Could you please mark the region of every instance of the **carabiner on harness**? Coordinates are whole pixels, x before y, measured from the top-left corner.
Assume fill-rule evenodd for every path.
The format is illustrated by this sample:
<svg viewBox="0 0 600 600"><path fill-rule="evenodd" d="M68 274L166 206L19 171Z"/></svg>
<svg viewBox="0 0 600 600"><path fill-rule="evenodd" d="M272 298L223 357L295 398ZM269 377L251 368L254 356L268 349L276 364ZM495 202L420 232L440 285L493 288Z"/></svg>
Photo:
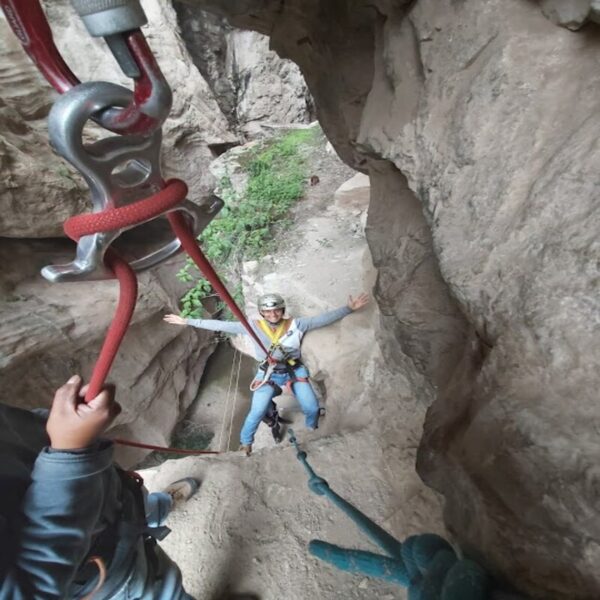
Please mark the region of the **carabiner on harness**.
<svg viewBox="0 0 600 600"><path fill-rule="evenodd" d="M82 141L83 128L90 117L107 107L129 106L132 93L124 87L104 82L90 82L78 86L58 98L49 115L49 131L51 142L57 152L75 167L84 178L90 189L94 213L127 206L160 191L165 185L161 174L160 161L161 132L158 128L150 136L134 135L111 136L86 146ZM41 272L44 277L53 282L106 279L114 277L104 264L104 254L117 237L131 226L105 230L81 237L78 242L75 260L69 264L45 267ZM186 200L145 220L151 220L162 214L176 210L184 211L191 221L195 236L201 232L223 206L223 202L215 196L211 196L200 206ZM149 268L165 260L180 250L180 242L175 236L169 243L131 262L131 267L138 271Z"/></svg>
<svg viewBox="0 0 600 600"><path fill-rule="evenodd" d="M254 392L264 385L269 384L270 380L275 368L277 363L268 361L268 358L267 361L264 378L260 379L254 379L251 383L249 387L250 391Z"/></svg>

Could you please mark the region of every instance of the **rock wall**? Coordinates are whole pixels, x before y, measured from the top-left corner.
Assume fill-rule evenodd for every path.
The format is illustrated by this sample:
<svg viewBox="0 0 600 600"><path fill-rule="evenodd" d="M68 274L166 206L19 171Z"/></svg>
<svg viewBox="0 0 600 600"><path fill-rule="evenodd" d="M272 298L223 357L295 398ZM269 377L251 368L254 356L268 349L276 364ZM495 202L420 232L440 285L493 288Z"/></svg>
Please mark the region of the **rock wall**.
<svg viewBox="0 0 600 600"><path fill-rule="evenodd" d="M411 354L415 371L425 373L435 392L419 453L420 476L446 496L446 523L461 545L484 561L493 572L536 598L597 598L600 594L598 568L600 540L595 467L600 451L596 433L596 399L598 351L598 235L600 226L596 202L598 179L598 31L589 28L579 35L554 26L539 9L578 4L543 2L541 7L527 0L437 0L361 2L322 1L196 0L193 4L229 17L231 24L269 34L274 50L298 63L316 103L318 117L331 142L347 163L370 172L378 203L415 220L400 232L374 212L371 223L397 238L400 248L371 230L372 252L381 269L376 289L386 327L397 344ZM406 303L424 298L420 319L406 322ZM414 201L419 202L425 221L416 217ZM415 267L411 272L402 259L404 251ZM424 222L430 227L431 239L423 233ZM438 290L435 301L425 291Z"/></svg>
<svg viewBox="0 0 600 600"><path fill-rule="evenodd" d="M183 37L196 66L210 86L216 100L227 118L232 129L239 132L245 139L268 136L272 127L293 123L307 123L314 120L312 100L298 67L291 61L283 60L269 48L269 38L254 31L244 31L230 27L224 18L202 11L198 11L183 2L174 2Z"/></svg>
<svg viewBox="0 0 600 600"><path fill-rule="evenodd" d="M297 63L315 101L317 116L338 153L349 165L370 174L374 191L368 230L374 260L380 270L375 291L383 313L380 337L386 358L405 385L402 394L431 405L419 453L419 472L426 481L446 496L446 523L461 545L503 578L536 598L586 599L600 597L597 442L598 286L598 134L599 34L591 23L577 34L555 26L550 20L574 29L596 18L596 1L506 0L287 0L189 0L190 15L200 7L228 18L232 24L268 35L271 49ZM62 246L2 239L3 275L1 358L7 401L36 402L36 394L47 396L72 368L86 370L105 323L114 290L101 283L85 289L88 301L38 284L29 268L71 252ZM63 218L83 209L80 181L48 150L42 120L52 98L5 29L1 31L0 157L4 184L0 188L0 236L43 238L59 235ZM196 195L206 193L214 183L206 167L211 157L238 140L227 107L191 64L171 7L156 0L144 3L152 24L147 33L172 84L179 88L172 120L166 125L167 173L186 177ZM175 340L167 330L150 338L142 323L159 332L158 314L169 300L159 276L145 281L130 354L140 359L118 374L150 420L139 427L149 432L159 419L167 431L177 413L160 413L159 395L184 405L191 395L180 374L168 385L163 374L179 368L159 351L175 343L171 356L203 360L202 344L184 336ZM84 78L115 78L116 68L97 43L88 43L81 57L78 22L67 18L66 2L47 7L63 52ZM247 86L242 114L262 118L261 93ZM238 49L254 38L242 33L216 68L216 81ZM393 453L396 428L386 423L386 444ZM122 423L132 426L138 415L125 413ZM147 373L153 390L136 384Z"/></svg>
<svg viewBox="0 0 600 600"><path fill-rule="evenodd" d="M418 199L408 186L406 177L387 161L370 161L372 186L367 225L367 235L377 273L374 291L381 315L381 324L378 336L384 354L393 365L402 363L406 356L410 357L419 373L426 376L433 388L444 388L455 369L465 342L468 323L452 298L440 274L436 256L432 247L431 234Z"/></svg>
<svg viewBox="0 0 600 600"><path fill-rule="evenodd" d="M26 55L4 19L0 16L0 162L2 169L2 182L0 186L0 237L27 237L54 236L62 234L62 222L73 213L84 211L86 203L83 183L72 176L72 172L60 158L53 154L48 143L45 119L53 102L54 94Z"/></svg>

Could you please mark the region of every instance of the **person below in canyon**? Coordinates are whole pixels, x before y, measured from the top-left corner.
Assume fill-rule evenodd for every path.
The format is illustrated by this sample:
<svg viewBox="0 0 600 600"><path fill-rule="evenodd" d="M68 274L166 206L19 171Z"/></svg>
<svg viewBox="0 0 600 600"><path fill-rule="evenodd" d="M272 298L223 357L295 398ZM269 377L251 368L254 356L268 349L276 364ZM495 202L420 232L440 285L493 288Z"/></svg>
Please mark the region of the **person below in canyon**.
<svg viewBox="0 0 600 600"><path fill-rule="evenodd" d="M193 600L182 587L181 572L157 544L169 531L163 524L170 510L188 499L198 488L198 483L190 478L173 483L163 492L148 494L135 474L128 474L113 463L113 443L100 437L121 410L109 386L87 404L83 400L86 390L79 376L74 376L56 392L50 412L44 409L31 411L0 404L0 528L0 600L28 600L58 598L106 600Z"/></svg>
<svg viewBox="0 0 600 600"><path fill-rule="evenodd" d="M273 429L274 438L278 441L278 418L273 398L280 393L283 386L289 385L303 411L307 429L316 429L318 425L319 411L319 404L309 380L309 373L301 358L301 345L304 334L309 331L329 325L364 307L369 301L368 295L363 293L355 298L349 297L347 305L317 316L297 318L284 318L286 306L283 297L275 293L262 295L257 304L262 319L250 321L250 325L269 352L269 358L253 339L255 357L260 362L259 367L251 386L253 393L250 410L243 425L240 435L240 450L250 456L255 434L261 421L265 420ZM244 334L250 337L242 323L238 321L228 321L197 319L186 319L174 314L167 314L163 319L168 323L178 325L187 325L198 328L232 334Z"/></svg>

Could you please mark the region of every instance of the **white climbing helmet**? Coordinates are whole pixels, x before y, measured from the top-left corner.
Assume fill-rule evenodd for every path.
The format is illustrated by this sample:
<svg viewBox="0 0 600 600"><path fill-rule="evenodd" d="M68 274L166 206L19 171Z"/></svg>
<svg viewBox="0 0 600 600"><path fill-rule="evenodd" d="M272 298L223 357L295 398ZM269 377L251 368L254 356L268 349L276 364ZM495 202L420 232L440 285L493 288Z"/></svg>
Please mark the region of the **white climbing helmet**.
<svg viewBox="0 0 600 600"><path fill-rule="evenodd" d="M261 296L258 300L258 308L261 313L264 310L282 309L285 310L285 302L284 298L280 295L276 293L269 293Z"/></svg>

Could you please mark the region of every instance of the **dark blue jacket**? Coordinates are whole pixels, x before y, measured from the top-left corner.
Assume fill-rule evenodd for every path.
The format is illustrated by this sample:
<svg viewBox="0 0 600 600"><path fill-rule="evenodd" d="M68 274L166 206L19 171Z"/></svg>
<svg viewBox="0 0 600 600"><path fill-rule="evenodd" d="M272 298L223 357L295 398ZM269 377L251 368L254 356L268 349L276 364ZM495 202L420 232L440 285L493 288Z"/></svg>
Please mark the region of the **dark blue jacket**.
<svg viewBox="0 0 600 600"><path fill-rule="evenodd" d="M104 440L85 450L73 452L54 451L48 448L48 440L45 429L45 415L0 404L0 600L69 599L82 597L93 589L98 579L98 567L86 563L90 554L103 557L108 568L108 575L100 590L93 595L94 600L125 597L165 599L179 598L179 592L156 591L163 589L153 581L153 573L146 563L151 562L157 568L174 573L170 580L181 582L179 570L159 549L144 543L142 536L145 525L141 496L113 463L113 443ZM146 552L154 552L153 561L146 561ZM129 596L133 588L141 591Z"/></svg>

